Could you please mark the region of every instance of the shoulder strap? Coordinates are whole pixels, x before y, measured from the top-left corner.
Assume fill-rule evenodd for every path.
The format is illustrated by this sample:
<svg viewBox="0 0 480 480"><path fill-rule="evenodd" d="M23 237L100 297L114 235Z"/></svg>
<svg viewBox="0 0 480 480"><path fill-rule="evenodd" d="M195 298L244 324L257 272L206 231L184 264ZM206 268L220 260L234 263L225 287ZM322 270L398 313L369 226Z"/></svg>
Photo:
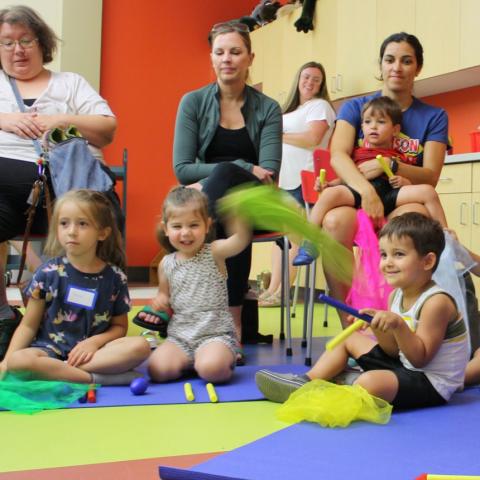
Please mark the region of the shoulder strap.
<svg viewBox="0 0 480 480"><path fill-rule="evenodd" d="M21 280L25 267L27 247L37 205L38 205L42 192L44 193L47 210L48 223L50 223L51 211L51 201L49 189L45 175L42 169L39 166L39 178L34 182L31 193L31 203L26 213L27 215L27 220L23 240L20 265L16 284L21 285ZM9 80L19 108L21 112L25 112L26 109L14 78L8 75ZM44 157L44 153L39 140L37 139L32 139L35 149L40 158ZM20 288L25 307L26 305L26 299L23 294L23 291L20 285Z"/></svg>
<svg viewBox="0 0 480 480"><path fill-rule="evenodd" d="M9 80L11 86L17 102L17 104L21 112L26 112L26 109L24 103L17 86L16 82L14 78L10 76L8 76ZM43 151L39 140L37 139L32 139L33 144L35 149L37 153L40 157L43 157Z"/></svg>

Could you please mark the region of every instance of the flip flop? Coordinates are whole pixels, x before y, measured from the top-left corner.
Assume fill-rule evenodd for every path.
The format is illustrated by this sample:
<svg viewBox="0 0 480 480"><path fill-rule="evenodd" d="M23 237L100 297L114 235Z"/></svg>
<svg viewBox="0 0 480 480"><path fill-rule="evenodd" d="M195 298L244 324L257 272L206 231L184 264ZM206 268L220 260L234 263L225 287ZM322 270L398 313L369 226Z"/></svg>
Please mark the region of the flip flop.
<svg viewBox="0 0 480 480"><path fill-rule="evenodd" d="M133 323L141 327L151 331L157 331L162 338L167 338L167 329L169 320L173 312L171 310L167 312L163 310L161 311L154 310L150 307L146 306L132 319ZM154 323L146 321L142 318L138 317L140 313L143 313L155 316L161 320L159 323Z"/></svg>

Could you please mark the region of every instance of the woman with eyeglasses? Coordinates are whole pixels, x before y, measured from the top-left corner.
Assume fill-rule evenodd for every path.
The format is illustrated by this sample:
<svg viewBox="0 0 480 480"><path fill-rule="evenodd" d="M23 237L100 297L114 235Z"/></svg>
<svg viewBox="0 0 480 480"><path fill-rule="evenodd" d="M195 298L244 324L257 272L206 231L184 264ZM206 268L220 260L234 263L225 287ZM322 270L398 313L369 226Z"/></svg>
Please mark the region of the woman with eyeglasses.
<svg viewBox="0 0 480 480"><path fill-rule="evenodd" d="M248 72L254 58L247 25L231 22L214 26L210 33L211 59L216 78L215 82L200 89L187 93L182 99L178 109L175 130L173 164L176 177L180 183L201 189L209 198L211 212L215 217L215 203L231 187L248 182L269 183L275 180L280 168L282 145L282 116L279 104L247 84ZM229 303L239 338L241 338L241 312L245 294L247 290L251 259L251 245L245 251L227 261ZM217 237L225 237L222 225L217 222Z"/></svg>
<svg viewBox="0 0 480 480"><path fill-rule="evenodd" d="M29 196L34 182L38 178L37 153L33 140L40 139L45 132L56 127L66 128L73 124L88 141L95 156L102 160L101 149L112 141L116 127L116 120L106 101L79 75L72 73L58 73L48 70L45 65L52 61L58 40L54 32L34 10L25 6L14 6L0 10L0 224L0 240L2 244L0 258L0 321L19 318L18 311L13 312L7 304L4 280L4 270L6 250L4 242L24 233ZM42 233L46 231L45 209L39 207L34 215L33 233ZM19 107L11 83L11 78L15 82L25 107L25 113Z"/></svg>

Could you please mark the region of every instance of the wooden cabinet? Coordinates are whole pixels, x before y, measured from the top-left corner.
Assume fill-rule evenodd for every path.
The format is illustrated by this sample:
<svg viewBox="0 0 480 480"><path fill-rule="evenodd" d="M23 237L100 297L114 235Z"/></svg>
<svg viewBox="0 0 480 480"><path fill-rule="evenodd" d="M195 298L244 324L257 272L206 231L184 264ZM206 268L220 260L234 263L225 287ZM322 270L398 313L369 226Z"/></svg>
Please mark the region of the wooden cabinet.
<svg viewBox="0 0 480 480"><path fill-rule="evenodd" d="M460 241L464 246L476 253L480 253L480 162L474 163L452 164L444 166L436 189L439 194L440 199L446 215L449 227L455 230ZM474 278L475 286L478 293L480 290L480 279Z"/></svg>
<svg viewBox="0 0 480 480"><path fill-rule="evenodd" d="M475 73L465 76L465 69L480 66L480 50L478 46L478 32L480 25L480 0L380 0L322 0L317 2L314 21L315 29L307 34L297 32L293 25L300 14L300 8L252 33L254 48L263 43L263 65L254 68L263 71L264 92L282 102L285 100L299 66L307 61L314 60L324 65L328 79L328 89L334 101L371 92L380 88L378 59L380 46L384 39L393 33L404 31L415 34L423 44L425 61L419 80L418 88L422 96L480 84L480 78L476 81L471 78Z"/></svg>
<svg viewBox="0 0 480 480"><path fill-rule="evenodd" d="M461 0L417 0L415 7L415 34L423 45L425 61L422 71L418 78L427 78L458 70L460 63L460 6Z"/></svg>
<svg viewBox="0 0 480 480"><path fill-rule="evenodd" d="M460 53L459 68L468 68L480 65L480 51L478 39L480 24L480 1L476 0L461 0L460 5Z"/></svg>
<svg viewBox="0 0 480 480"><path fill-rule="evenodd" d="M334 98L341 98L355 95L359 92L367 92L378 89L379 84L375 77L378 76L376 34L376 0L341 0L336 2L337 6L336 19L337 32L336 43L336 85L332 93Z"/></svg>

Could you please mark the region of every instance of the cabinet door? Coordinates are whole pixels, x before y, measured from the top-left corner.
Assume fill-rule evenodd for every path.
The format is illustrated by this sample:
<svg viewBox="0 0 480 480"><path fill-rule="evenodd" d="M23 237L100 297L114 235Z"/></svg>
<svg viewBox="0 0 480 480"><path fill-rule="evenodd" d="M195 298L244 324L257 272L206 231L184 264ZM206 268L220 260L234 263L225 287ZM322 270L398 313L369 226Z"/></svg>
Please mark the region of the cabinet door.
<svg viewBox="0 0 480 480"><path fill-rule="evenodd" d="M461 26L460 33L460 68L466 68L480 65L480 52L478 39L480 24L480 2L477 0L461 0L460 7L460 22Z"/></svg>
<svg viewBox="0 0 480 480"><path fill-rule="evenodd" d="M423 46L424 50L425 63L419 78L422 79L458 70L460 62L460 0L417 0L416 5L415 19L416 24L415 33Z"/></svg>
<svg viewBox="0 0 480 480"><path fill-rule="evenodd" d="M469 249L471 245L471 237L472 225L471 221L472 209L472 194L468 193L461 193L457 194L454 193L450 194L443 194L439 195L443 207L447 218L449 228L455 230L461 243Z"/></svg>
<svg viewBox="0 0 480 480"><path fill-rule="evenodd" d="M439 194L448 193L472 192L472 185L471 181L472 171L472 164L468 163L463 164L457 164L445 165L442 170L436 189Z"/></svg>
<svg viewBox="0 0 480 480"><path fill-rule="evenodd" d="M262 27L265 36L264 39L263 85L263 93L273 98L281 103L285 100L285 91L283 90L282 77L283 73L282 62L283 40L285 24L285 17L281 17L273 22Z"/></svg>
<svg viewBox="0 0 480 480"><path fill-rule="evenodd" d="M336 23L335 21L337 14L337 0L321 0L316 3L314 27L311 37L312 44L311 49L312 55L314 60L322 64L326 73L328 90L331 97L334 98L336 94L336 65L337 57L336 53L337 37Z"/></svg>
<svg viewBox="0 0 480 480"><path fill-rule="evenodd" d="M299 68L304 64L311 61L318 61L312 54L312 32L305 33L297 31L294 25L301 13L301 9L299 8L290 13L285 19L284 29L285 28L283 40L284 40L282 56L282 69L283 75L282 82L283 90L288 95L293 84L295 76Z"/></svg>
<svg viewBox="0 0 480 480"><path fill-rule="evenodd" d="M376 29L376 0L337 0L337 98L352 96L378 89L379 84L375 77L378 75L377 60Z"/></svg>
<svg viewBox="0 0 480 480"><path fill-rule="evenodd" d="M263 83L264 77L264 66L265 50L264 46L266 39L266 29L260 28L255 31L251 33L252 49L255 56L249 73L250 81L252 85Z"/></svg>
<svg viewBox="0 0 480 480"><path fill-rule="evenodd" d="M480 162L478 163L473 163L472 166L472 192L480 192Z"/></svg>
<svg viewBox="0 0 480 480"><path fill-rule="evenodd" d="M376 37L377 59L378 60L379 51L382 43L387 37L394 33L402 32L415 33L415 10L416 0L402 0L401 3L397 0L377 0L376 5L377 12L376 19Z"/></svg>

